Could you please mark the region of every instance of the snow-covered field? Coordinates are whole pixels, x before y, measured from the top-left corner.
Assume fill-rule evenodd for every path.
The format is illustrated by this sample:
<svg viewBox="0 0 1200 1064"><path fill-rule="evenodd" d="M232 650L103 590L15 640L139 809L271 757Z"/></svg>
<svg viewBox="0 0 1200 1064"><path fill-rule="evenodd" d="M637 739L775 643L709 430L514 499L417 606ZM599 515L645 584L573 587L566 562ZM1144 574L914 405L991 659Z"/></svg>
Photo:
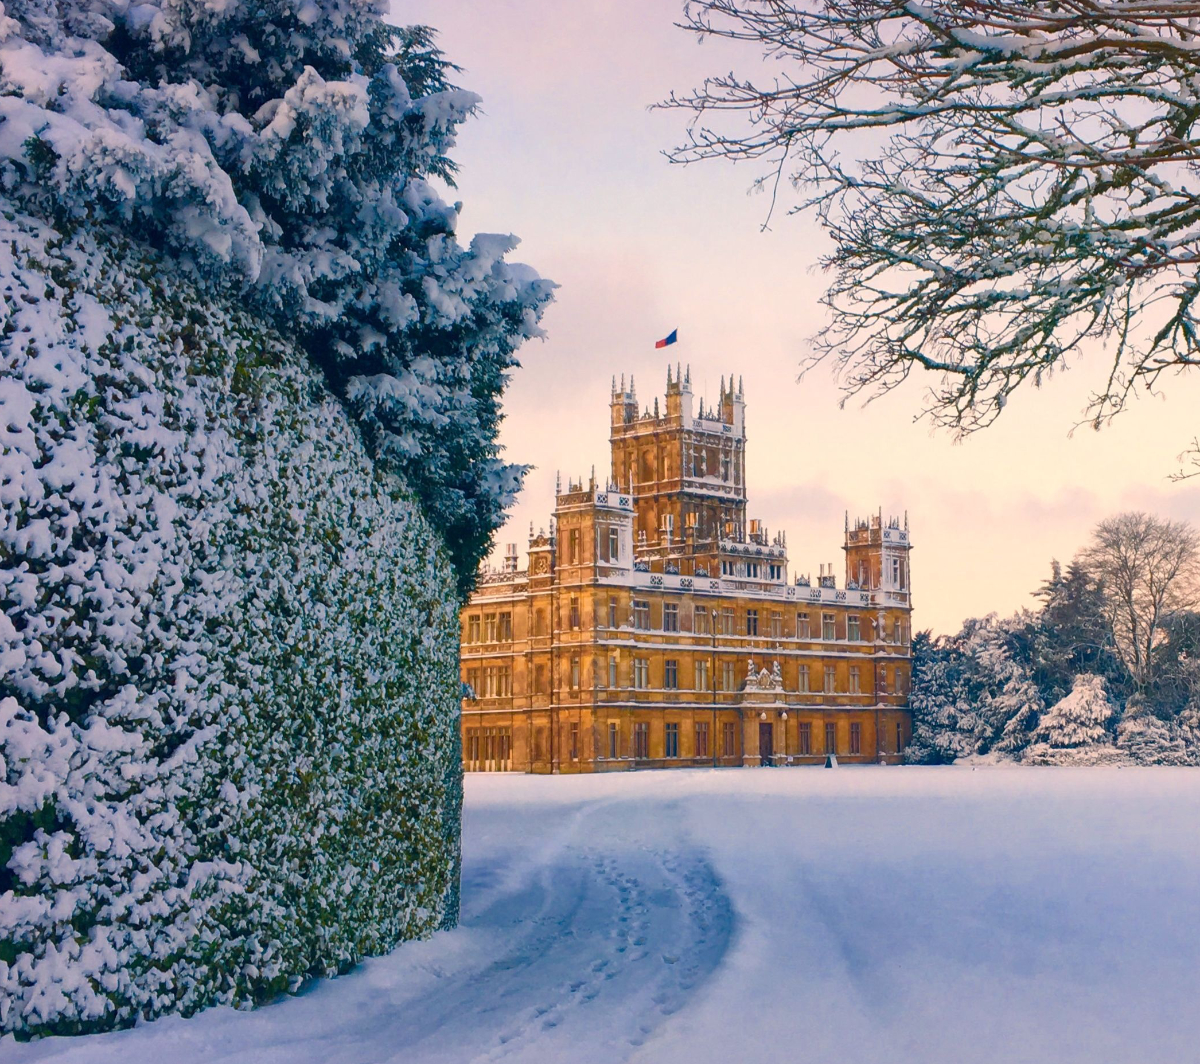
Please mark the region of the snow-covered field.
<svg viewBox="0 0 1200 1064"><path fill-rule="evenodd" d="M44 1060L75 1064L217 1064L518 1061L791 1062L1171 1062L1200 1061L1200 769L848 768L837 769L686 771L582 777L470 777L466 785L463 925L252 1014L217 1009L188 1020L167 1019L123 1033L0 1047L5 1064Z"/></svg>

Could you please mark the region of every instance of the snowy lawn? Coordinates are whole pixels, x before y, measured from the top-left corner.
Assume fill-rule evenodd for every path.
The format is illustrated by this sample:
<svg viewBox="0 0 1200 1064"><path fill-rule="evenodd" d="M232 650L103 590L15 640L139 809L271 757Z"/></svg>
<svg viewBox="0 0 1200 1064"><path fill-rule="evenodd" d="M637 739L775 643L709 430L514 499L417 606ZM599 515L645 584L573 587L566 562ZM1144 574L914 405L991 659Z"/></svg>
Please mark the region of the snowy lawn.
<svg viewBox="0 0 1200 1064"><path fill-rule="evenodd" d="M472 776L467 781L462 925L255 1013L213 1010L189 1020L166 1019L123 1033L0 1047L5 1064L46 1061L98 1064L465 1062L471 1061L838 1062L1178 1062L1200 1060L1200 770L1158 768L845 768L685 771L576 777Z"/></svg>

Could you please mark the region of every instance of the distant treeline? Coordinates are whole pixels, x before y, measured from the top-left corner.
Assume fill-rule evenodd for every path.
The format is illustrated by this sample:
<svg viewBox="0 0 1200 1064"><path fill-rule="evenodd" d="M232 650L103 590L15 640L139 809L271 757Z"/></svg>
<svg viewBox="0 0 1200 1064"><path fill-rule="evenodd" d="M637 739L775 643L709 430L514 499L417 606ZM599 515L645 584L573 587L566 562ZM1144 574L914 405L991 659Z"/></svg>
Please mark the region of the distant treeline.
<svg viewBox="0 0 1200 1064"><path fill-rule="evenodd" d="M986 756L1035 763L1089 763L1200 764L1200 539L1191 525L1140 513L1124 513L1097 524L1090 543L1064 568L1055 560L1049 580L1035 592L1042 606L1003 618L968 619L957 634L935 637L925 631L914 638L912 704L915 731L906 759L914 763L948 763L963 757Z"/></svg>

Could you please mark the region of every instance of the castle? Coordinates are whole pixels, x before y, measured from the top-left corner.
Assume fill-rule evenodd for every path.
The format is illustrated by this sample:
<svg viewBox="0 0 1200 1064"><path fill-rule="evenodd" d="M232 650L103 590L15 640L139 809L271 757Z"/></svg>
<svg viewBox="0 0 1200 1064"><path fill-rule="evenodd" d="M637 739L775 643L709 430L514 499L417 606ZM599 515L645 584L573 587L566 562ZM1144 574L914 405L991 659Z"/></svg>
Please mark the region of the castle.
<svg viewBox="0 0 1200 1064"><path fill-rule="evenodd" d="M882 512L845 526L845 580L839 588L831 565L821 567L818 578L789 577L786 537L747 517L745 405L741 381L722 382L716 408L695 402L688 368L667 374L665 406L639 412L633 381L613 381L611 401L611 472L602 485L595 477L558 486L549 534L530 531L526 568L520 569L516 546L509 544L501 568L481 573L476 591L462 611L463 755L467 771L583 772L658 767L824 764L831 753L844 762L898 761L912 732L908 704L911 592L907 518L884 520Z"/></svg>

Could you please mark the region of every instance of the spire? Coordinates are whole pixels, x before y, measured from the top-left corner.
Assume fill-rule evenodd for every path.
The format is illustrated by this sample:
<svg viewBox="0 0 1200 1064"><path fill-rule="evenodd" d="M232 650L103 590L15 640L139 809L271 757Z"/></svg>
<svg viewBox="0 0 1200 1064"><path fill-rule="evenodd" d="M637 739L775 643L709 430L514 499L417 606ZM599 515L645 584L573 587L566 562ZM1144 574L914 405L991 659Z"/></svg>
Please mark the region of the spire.
<svg viewBox="0 0 1200 1064"><path fill-rule="evenodd" d="M690 376L690 364L687 364L685 372L685 384L690 387L691 383Z"/></svg>
<svg viewBox="0 0 1200 1064"><path fill-rule="evenodd" d="M672 381L671 368L668 362L667 369L667 387L669 391Z"/></svg>
<svg viewBox="0 0 1200 1064"><path fill-rule="evenodd" d="M660 417L659 408L659 403L657 395L654 401L654 416L656 419Z"/></svg>
<svg viewBox="0 0 1200 1064"><path fill-rule="evenodd" d="M622 394L625 390L625 376L623 372L621 375L621 388Z"/></svg>
<svg viewBox="0 0 1200 1064"><path fill-rule="evenodd" d="M723 374L720 381L720 397L723 401L725 394L725 379Z"/></svg>
<svg viewBox="0 0 1200 1064"><path fill-rule="evenodd" d="M595 468L594 463L591 467L590 480L590 486L593 490L595 487Z"/></svg>
<svg viewBox="0 0 1200 1064"><path fill-rule="evenodd" d="M561 494L561 472L558 470L556 470L556 495Z"/></svg>
<svg viewBox="0 0 1200 1064"><path fill-rule="evenodd" d="M845 512L845 531L848 535L849 531L849 527L848 508Z"/></svg>
<svg viewBox="0 0 1200 1064"><path fill-rule="evenodd" d="M615 397L617 390L616 382L616 378L615 373L612 378L612 393Z"/></svg>
<svg viewBox="0 0 1200 1064"><path fill-rule="evenodd" d="M676 372L676 381L677 385L682 384L682 377L681 364L677 361Z"/></svg>
<svg viewBox="0 0 1200 1064"><path fill-rule="evenodd" d="M741 375L739 375L738 382L738 393L739 397L744 396L743 384Z"/></svg>
<svg viewBox="0 0 1200 1064"><path fill-rule="evenodd" d="M630 378L629 389L631 396L635 398L636 396L636 390L634 381L634 377L631 373Z"/></svg>

